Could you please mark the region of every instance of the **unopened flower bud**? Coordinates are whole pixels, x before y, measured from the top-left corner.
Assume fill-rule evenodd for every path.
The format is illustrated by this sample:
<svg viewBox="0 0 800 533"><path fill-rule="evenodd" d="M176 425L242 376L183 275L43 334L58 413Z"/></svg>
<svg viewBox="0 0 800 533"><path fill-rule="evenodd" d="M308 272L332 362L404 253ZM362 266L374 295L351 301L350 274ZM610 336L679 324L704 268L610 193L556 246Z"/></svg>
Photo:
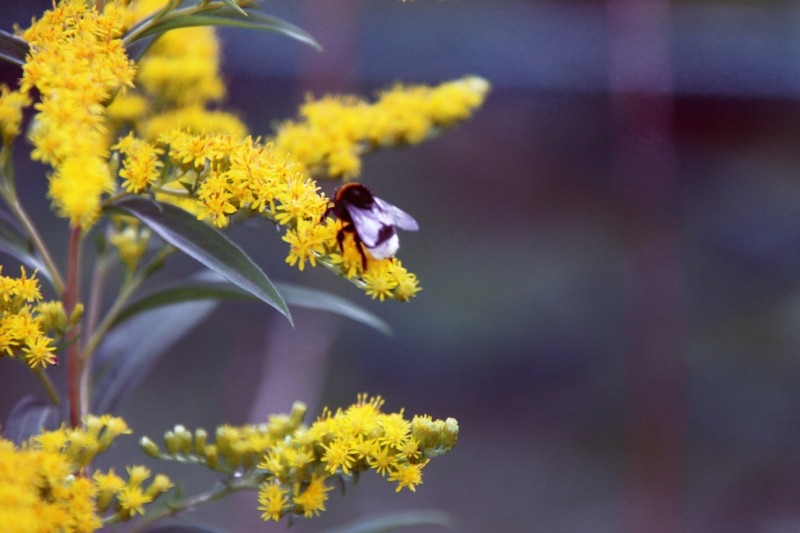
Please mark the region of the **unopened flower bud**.
<svg viewBox="0 0 800 533"><path fill-rule="evenodd" d="M205 429L199 428L195 430L194 445L194 454L203 456L207 441L207 433Z"/></svg>
<svg viewBox="0 0 800 533"><path fill-rule="evenodd" d="M159 458L161 454L160 450L157 444L147 437L145 436L139 440L139 446L144 452L150 456L155 458Z"/></svg>

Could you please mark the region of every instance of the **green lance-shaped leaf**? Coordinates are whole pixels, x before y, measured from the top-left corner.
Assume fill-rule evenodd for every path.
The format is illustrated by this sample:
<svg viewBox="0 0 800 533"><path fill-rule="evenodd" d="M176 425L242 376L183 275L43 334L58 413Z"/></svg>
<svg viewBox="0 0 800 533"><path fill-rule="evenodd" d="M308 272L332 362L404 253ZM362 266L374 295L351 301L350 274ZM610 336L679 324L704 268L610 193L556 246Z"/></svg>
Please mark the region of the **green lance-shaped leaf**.
<svg viewBox="0 0 800 533"><path fill-rule="evenodd" d="M220 0L230 8L234 10L238 13L243 16L248 16L244 9L240 6L238 4L236 0Z"/></svg>
<svg viewBox="0 0 800 533"><path fill-rule="evenodd" d="M214 527L194 524L174 523L173 524L161 525L146 528L143 533L225 533L225 531Z"/></svg>
<svg viewBox="0 0 800 533"><path fill-rule="evenodd" d="M27 396L20 399L12 409L2 430L3 437L14 442L18 445L43 431L57 429L64 418L61 408L31 396Z"/></svg>
<svg viewBox="0 0 800 533"><path fill-rule="evenodd" d="M337 528L326 530L322 533L384 533L399 530L405 530L410 527L428 525L433 525L452 530L454 523L452 517L444 512L432 510L419 510L389 514L373 518L369 518Z"/></svg>
<svg viewBox="0 0 800 533"><path fill-rule="evenodd" d="M239 289L214 273L206 271L193 275L187 280L154 290L122 310L115 323L118 324L141 313L164 306L185 301L215 299L255 301L253 296ZM284 282L274 282L276 286L288 305L331 312L371 327L387 335L391 334L391 328L386 322L364 308L340 296L324 291Z"/></svg>
<svg viewBox="0 0 800 533"><path fill-rule="evenodd" d="M291 316L286 303L268 277L241 248L216 229L198 220L194 216L179 208L169 204L163 204L140 198L134 198L121 201L109 206L109 210L118 210L134 216L150 228L165 241L169 243L247 292L278 310L291 322Z"/></svg>
<svg viewBox="0 0 800 533"><path fill-rule="evenodd" d="M0 30L0 59L22 66L25 62L29 49L28 43L21 38L6 31Z"/></svg>
<svg viewBox="0 0 800 533"><path fill-rule="evenodd" d="M172 11L155 19L151 18L143 21L131 30L123 39L126 45L151 36L156 36L174 29L197 26L226 26L265 31L276 32L311 46L319 50L321 47L312 36L302 29L282 19L257 11L249 10L245 12L238 6L234 7L226 6L208 6L204 9L189 8Z"/></svg>
<svg viewBox="0 0 800 533"><path fill-rule="evenodd" d="M92 412L101 413L112 412L124 395L135 388L159 359L180 339L209 316L216 307L218 302L208 301L188 302L163 307L146 314L141 314L115 329L105 336L94 357Z"/></svg>
<svg viewBox="0 0 800 533"><path fill-rule="evenodd" d="M33 245L13 223L5 217L5 213L0 213L0 251L1 251L17 259L21 263L38 271L40 275L50 281L50 273L44 264L35 253Z"/></svg>

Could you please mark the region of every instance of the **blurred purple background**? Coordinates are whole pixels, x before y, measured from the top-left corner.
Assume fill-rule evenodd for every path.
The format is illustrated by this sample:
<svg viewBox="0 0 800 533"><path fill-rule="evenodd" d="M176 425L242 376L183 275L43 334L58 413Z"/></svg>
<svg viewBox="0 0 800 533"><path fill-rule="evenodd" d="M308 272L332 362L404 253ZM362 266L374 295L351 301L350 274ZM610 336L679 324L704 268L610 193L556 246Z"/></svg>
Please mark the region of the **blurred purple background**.
<svg viewBox="0 0 800 533"><path fill-rule="evenodd" d="M492 81L493 93L474 119L419 147L375 154L366 160L363 179L379 196L414 214L422 231L401 235L403 263L419 275L424 291L409 304L371 302L358 291L324 271L297 273L284 264L285 246L267 225L236 228L232 233L272 276L332 290L368 307L395 327L392 338L323 313L297 311L294 331L265 306L228 303L162 361L120 412L137 432L156 437L179 422L191 427L260 421L267 413L287 411L295 399L307 401L311 418L324 406L348 405L362 391L385 395L388 408L460 420L459 446L428 466L418 492L395 494L393 486L370 473L343 496L333 492L324 516L295 523L294 532L323 531L357 519L398 511L439 509L452 515L456 532L511 531L795 531L800 529L800 115L800 7L786 2L544 1L275 1L264 1L264 9L308 29L326 49L321 54L279 36L238 30L222 30L229 95L226 106L240 113L254 133L269 133L273 121L292 116L306 93L351 92L367 95L396 81L435 83L471 73ZM259 521L252 494L189 515L235 531L284 531ZM17 396L38 386L19 366L0 360L0 415L4 418ZM42 169L28 164L17 179L41 216L47 216ZM4 2L0 7L2 29L26 22L49 2ZM134 443L122 443L108 461L141 460ZM160 277L182 276L198 267L177 257ZM59 221L48 236L56 247L65 234ZM19 72L4 64L2 78L12 82ZM187 468L173 468L171 475L183 478ZM214 478L196 472L198 484ZM430 525L407 531L441 531Z"/></svg>

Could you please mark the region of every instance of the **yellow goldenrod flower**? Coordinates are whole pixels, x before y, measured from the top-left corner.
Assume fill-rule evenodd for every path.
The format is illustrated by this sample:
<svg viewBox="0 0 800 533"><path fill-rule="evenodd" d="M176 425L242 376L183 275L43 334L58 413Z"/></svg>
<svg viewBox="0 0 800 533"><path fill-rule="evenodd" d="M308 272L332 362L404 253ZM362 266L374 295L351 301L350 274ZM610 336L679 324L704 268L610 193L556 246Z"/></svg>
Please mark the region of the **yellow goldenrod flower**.
<svg viewBox="0 0 800 533"><path fill-rule="evenodd" d="M120 491L116 495L122 516L131 517L137 514L144 514L144 506L152 501L152 498L146 494L141 487L128 484Z"/></svg>
<svg viewBox="0 0 800 533"><path fill-rule="evenodd" d="M72 225L88 228L96 221L100 213L102 194L113 190L114 182L109 168L105 159L87 154L78 154L62 161L56 168L56 172L51 176L49 194L53 201L59 215L69 218Z"/></svg>
<svg viewBox="0 0 800 533"><path fill-rule="evenodd" d="M118 94L107 108L107 113L109 118L115 121L121 122L138 123L148 113L150 104L147 98L141 95L133 93Z"/></svg>
<svg viewBox="0 0 800 533"><path fill-rule="evenodd" d="M146 252L151 233L149 229L141 225L134 219L124 219L126 221L113 225L109 232L108 237L108 241L116 250L119 256L121 263L131 272L135 271L139 261Z"/></svg>
<svg viewBox="0 0 800 533"><path fill-rule="evenodd" d="M150 477L151 473L147 467L140 465L134 465L136 466L127 467L129 478L128 484L131 486L140 487L143 482Z"/></svg>
<svg viewBox="0 0 800 533"><path fill-rule="evenodd" d="M208 110L199 105L193 105L186 107L165 111L145 119L141 119L141 115L134 117L140 119L136 128L144 138L150 141L156 140L163 134L173 130L178 130L189 133L226 134L237 140L243 140L247 135L247 129L243 122L235 115L228 112L216 110Z"/></svg>
<svg viewBox="0 0 800 533"><path fill-rule="evenodd" d="M330 225L321 225L313 223L310 221L301 219L295 228L287 231L283 238L284 241L290 244L290 252L285 261L292 266L298 264L299 270L303 271L305 262L308 261L312 267L317 265L317 258L325 254L326 248L326 243L330 242L331 234Z"/></svg>
<svg viewBox="0 0 800 533"><path fill-rule="evenodd" d="M155 143L139 139L131 134L117 142L113 147L123 155L123 168L119 174L125 179L123 186L132 193L153 192L157 199L174 204L219 228L226 228L234 215L258 213L287 229L282 239L291 246L285 262L302 270L309 263L312 267L323 264L360 286L373 298L384 300L388 298L405 301L416 295L420 289L416 277L408 272L396 259L376 259L348 234L341 241L337 237L342 229L342 221L325 217L329 203L307 171L307 166L295 160L278 146L265 145L249 137L242 139L230 133L192 132L191 129L170 129L159 133ZM310 105L304 110L305 116L317 120L326 113L317 106ZM345 136L354 138L355 132Z"/></svg>
<svg viewBox="0 0 800 533"><path fill-rule="evenodd" d="M79 472L89 465L99 453L107 449L119 435L131 433L130 429L122 418L107 415L97 416L89 415L83 419L80 428L65 428L44 432L34 437L19 450L0 438L0 531L21 531L85 532L97 530L102 524L96 511L106 511L115 501L116 519L127 520L135 515L144 513L144 507L172 487L171 480L159 473L145 491L142 485L152 474L144 466L132 466L127 468L129 478L127 483L111 469L107 472L96 470L91 478L79 476ZM45 525L24 529L8 529L3 519L21 516L22 509L8 509L4 493L4 475L11 471L14 477L24 483L27 475L37 483L31 505L42 510L40 521L32 523ZM48 506L60 512L52 523L42 521L44 516L56 516ZM37 456L36 465L26 465L25 458L32 455ZM5 452L11 452L12 463L8 463L9 454Z"/></svg>
<svg viewBox="0 0 800 533"><path fill-rule="evenodd" d="M324 483L326 478L337 475L348 475L371 468L399 484L397 489L408 488L413 491L421 482L421 472L428 461L426 450L421 448L418 441L411 433L412 423L404 418L402 413L382 413L383 398L359 395L356 404L332 414L326 409L323 414L307 431L302 428L273 446L259 464L259 468L269 472L270 480L262 489L260 502L264 520L276 520L289 511L306 516L317 514L313 509L324 510L325 493L328 489ZM292 492L294 508L286 510L287 502L283 499L290 488ZM310 460L295 461L298 453L308 449ZM452 440L448 450L456 442Z"/></svg>
<svg viewBox="0 0 800 533"><path fill-rule="evenodd" d="M324 510L329 490L328 479L335 477L349 477L370 469L398 484L397 489L408 488L413 492L421 482L422 470L430 458L453 448L458 426L452 418L444 422L425 417L415 418L413 423L405 418L402 412L382 413L383 397L359 394L355 403L346 409L339 409L334 413L325 407L320 418L309 427L303 425L301 419L306 407L296 403L291 415L272 416L266 424L239 426L222 425L215 430L215 442L208 443L205 432L199 433L177 428L164 434L168 452L165 456L150 439L142 439L142 446L148 447L152 456L172 457L181 462L204 462L209 468L259 483L258 499L262 520L277 520L290 513L312 518ZM425 436L425 444L435 443L429 450L412 431L412 426ZM187 435L189 442L177 444L179 435Z"/></svg>
<svg viewBox="0 0 800 533"><path fill-rule="evenodd" d="M366 286L366 293L373 298L376 298L382 301L391 296L398 283L394 276L390 275L389 268L390 261L382 261L378 262L371 262L367 272L364 273L363 280Z"/></svg>
<svg viewBox="0 0 800 533"><path fill-rule="evenodd" d="M340 438L334 440L328 444L321 444L325 451L322 460L328 473L332 475L336 473L340 470L345 474L349 473L355 458L351 454L350 445L352 444L346 439Z"/></svg>
<svg viewBox="0 0 800 533"><path fill-rule="evenodd" d="M28 277L23 266L19 278L0 276L0 356L18 357L26 362L31 368L44 367L57 363L53 340L45 334L51 329L52 324L50 316L40 316L39 301L41 297L38 281L35 276Z"/></svg>
<svg viewBox="0 0 800 533"><path fill-rule="evenodd" d="M384 477L389 473L396 460L394 451L391 446L384 446L376 445L371 454L367 458L367 462L370 468L374 469L379 474Z"/></svg>
<svg viewBox="0 0 800 533"><path fill-rule="evenodd" d="M146 92L164 105L182 107L205 104L223 98L226 89L219 76L219 45L213 27L192 27L171 31L161 35L154 43L139 63L137 81Z"/></svg>
<svg viewBox="0 0 800 533"><path fill-rule="evenodd" d="M300 121L285 121L276 132L275 143L278 149L289 153L291 158L303 164L315 175L322 177L353 179L359 175L361 167L360 157L363 153L374 148L418 143L467 118L481 105L489 90L489 82L479 77L467 77L434 87L398 85L379 94L376 102L372 104L351 96L328 96L318 100L309 100L300 109Z"/></svg>
<svg viewBox="0 0 800 533"><path fill-rule="evenodd" d="M59 334L64 334L67 324L67 317L61 301L39 301L34 308L34 313L37 317L43 331L54 331Z"/></svg>
<svg viewBox="0 0 800 533"><path fill-rule="evenodd" d="M30 444L18 449L11 443L0 438L0 530L10 533L25 533L35 531L62 532L90 532L98 529L103 525L97 513L94 500L97 490L91 480L75 476L77 469L68 456L58 451L33 448Z"/></svg>
<svg viewBox="0 0 800 533"><path fill-rule="evenodd" d="M171 480L164 474L157 474L149 486L146 491L146 495L152 498L156 498L170 489L175 486L174 485Z"/></svg>
<svg viewBox="0 0 800 533"><path fill-rule="evenodd" d="M44 367L55 364L57 361L52 344L52 340L46 337L38 337L29 341L23 348L24 360L31 368Z"/></svg>
<svg viewBox="0 0 800 533"><path fill-rule="evenodd" d="M105 13L96 12L85 2L68 1L57 4L21 35L30 44L30 53L23 68L21 91L26 94L35 87L41 95L41 102L34 106L38 111L29 136L35 147L32 157L50 165L55 169L51 181L49 194L59 215L69 218L72 225L87 228L93 224L99 215L101 195L113 189L114 184L107 167L106 104L119 89L132 86L134 71L133 63L128 59L120 38L122 30L129 21L123 20L123 10L114 8Z"/></svg>
<svg viewBox="0 0 800 533"><path fill-rule="evenodd" d="M286 490L281 487L280 483L274 481L262 484L258 494L259 510L263 511L261 516L264 521L272 520L277 521L283 516L289 505L289 501L287 495Z"/></svg>
<svg viewBox="0 0 800 533"><path fill-rule="evenodd" d="M125 486L125 482L121 477L116 474L112 468L107 472L97 471L93 474L92 478L97 489L97 498L96 503L98 510L102 512L109 508L114 497L123 490Z"/></svg>
<svg viewBox="0 0 800 533"><path fill-rule="evenodd" d="M0 134L3 144L9 144L19 133L22 120L24 108L30 106L32 102L29 96L19 91L12 91L4 83L0 87Z"/></svg>
<svg viewBox="0 0 800 533"><path fill-rule="evenodd" d="M382 416L379 421L382 430L382 434L378 441L381 444L394 449L400 449L403 445L408 435L411 428L411 423L404 418L401 411L400 413L392 413Z"/></svg>
<svg viewBox="0 0 800 533"><path fill-rule="evenodd" d="M318 475L313 475L308 483L303 490L292 498L295 505L295 512L302 513L305 518L316 516L322 511L326 511L324 503L327 499L327 494L332 488L325 485L325 478Z"/></svg>
<svg viewBox="0 0 800 533"><path fill-rule="evenodd" d="M162 149L146 141L134 137L133 132L121 139L111 148L119 151L123 156L123 167L119 174L124 180L122 185L126 191L138 194L148 189L160 176L163 163L160 158L163 153Z"/></svg>
<svg viewBox="0 0 800 533"><path fill-rule="evenodd" d="M237 207L231 202L235 199L229 189L229 181L227 173L211 169L200 186L197 193L199 214L197 218L201 220L208 218L217 227L227 227L229 216L237 211Z"/></svg>
<svg viewBox="0 0 800 533"><path fill-rule="evenodd" d="M398 464L395 471L391 472L388 477L388 481L397 481L398 485L395 492L399 492L406 486L410 491L415 492L416 486L422 483L422 469L428 462L427 460L423 462L415 464L408 463Z"/></svg>

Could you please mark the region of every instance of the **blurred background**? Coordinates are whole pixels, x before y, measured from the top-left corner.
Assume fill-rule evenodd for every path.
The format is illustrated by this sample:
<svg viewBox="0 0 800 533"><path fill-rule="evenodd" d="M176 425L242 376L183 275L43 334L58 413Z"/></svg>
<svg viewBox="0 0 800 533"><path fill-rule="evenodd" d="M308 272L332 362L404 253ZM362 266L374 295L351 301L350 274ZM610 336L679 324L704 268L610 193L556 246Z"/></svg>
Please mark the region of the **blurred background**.
<svg viewBox="0 0 800 533"><path fill-rule="evenodd" d="M394 486L369 473L343 495L331 493L327 512L315 520L297 520L294 532L323 531L387 513L434 509L449 514L456 532L599 531L800 531L800 119L800 7L791 2L621 0L589 1L382 0L378 1L269 0L262 9L307 29L326 48L322 54L276 35L223 29L224 70L230 93L225 106L238 112L255 133L270 133L273 121L292 116L306 94L342 92L366 95L397 81L435 83L470 74L486 77L494 87L483 109L470 121L418 147L375 154L366 159L363 180L378 195L414 215L422 231L401 235L403 264L419 276L424 291L409 304L375 302L326 271L296 272L284 264L285 246L268 225L234 228L233 235L274 280L291 280L336 292L369 308L395 328L392 337L324 313L296 310L294 331L268 307L228 302L166 356L118 411L138 433L157 437L178 422L190 427L262 421L268 413L289 411L294 400L305 400L312 420L323 406L347 406L362 391L385 396L387 409L457 418L462 432L456 449L428 465L418 492L394 494ZM186 516L232 531L284 531L286 526L260 522L253 495L241 495ZM3 420L20 394L38 391L36 381L17 365L0 360L0 414ZM48 217L43 169L27 162L20 148L18 180L33 211ZM2 29L26 22L51 2L3 0L0 11ZM175 258L160 275L161 280L199 270L192 261ZM122 442L109 456L108 463L142 459L134 443ZM56 249L67 234L59 221L47 235ZM194 490L203 490L214 478L197 471ZM2 79L12 84L20 72L2 64ZM416 526L406 531L441 532L440 526ZM183 478L192 469L178 468L167 472Z"/></svg>

